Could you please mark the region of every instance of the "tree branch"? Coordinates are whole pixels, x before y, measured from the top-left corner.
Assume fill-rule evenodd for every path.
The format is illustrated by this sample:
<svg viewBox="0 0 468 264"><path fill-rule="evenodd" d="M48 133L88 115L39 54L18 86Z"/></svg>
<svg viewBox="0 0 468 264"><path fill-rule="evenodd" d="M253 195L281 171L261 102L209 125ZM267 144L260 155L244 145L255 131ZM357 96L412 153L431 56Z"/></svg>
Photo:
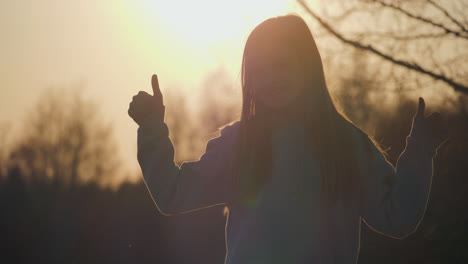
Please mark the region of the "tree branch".
<svg viewBox="0 0 468 264"><path fill-rule="evenodd" d="M444 33L432 33L424 34L404 35L399 35L395 34L392 32L369 32L367 33L357 33L354 35L360 38L361 38L365 36L369 37L380 37L391 38L395 40L403 41L412 40L417 40L422 39L433 38L431 39L440 38L446 36L446 34Z"/></svg>
<svg viewBox="0 0 468 264"><path fill-rule="evenodd" d="M455 31L446 27L446 26L435 22L426 18L419 16L413 14L405 10L398 6L396 6L392 4L386 3L380 0L373 0L373 2L375 2L385 7L390 8L399 12L409 17L431 25L435 27L439 28L443 30L448 34L452 34L456 36L456 37L460 37L468 40L468 36L463 34L462 32ZM300 3L304 1L300 0Z"/></svg>
<svg viewBox="0 0 468 264"><path fill-rule="evenodd" d="M466 33L468 32L467 28L461 23L454 18L453 16L448 13L448 11L438 4L431 0L427 0L427 1L442 12L443 12L446 17L448 18L455 24L463 31Z"/></svg>
<svg viewBox="0 0 468 264"><path fill-rule="evenodd" d="M339 33L313 11L309 7L304 0L297 0L299 3L305 10L308 13L319 22L320 25L337 38L343 42L356 48L364 50L372 53L384 59L385 60L404 67L415 71L431 77L436 80L440 80L444 82L450 86L457 91L468 94L468 87L449 78L442 74L435 73L429 70L424 68L418 64L398 59L375 48L370 45L365 45L359 42L351 40L346 38L340 33Z"/></svg>

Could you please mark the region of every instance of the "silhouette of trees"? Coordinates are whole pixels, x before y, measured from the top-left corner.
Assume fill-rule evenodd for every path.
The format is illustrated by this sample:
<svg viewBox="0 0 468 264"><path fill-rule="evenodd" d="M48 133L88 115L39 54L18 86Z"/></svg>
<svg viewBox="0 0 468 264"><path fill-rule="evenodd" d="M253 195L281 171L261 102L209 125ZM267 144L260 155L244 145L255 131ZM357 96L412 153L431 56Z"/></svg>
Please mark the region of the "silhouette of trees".
<svg viewBox="0 0 468 264"><path fill-rule="evenodd" d="M100 114L98 105L94 102L85 98L79 90L65 91L50 89L42 95L35 106L31 108L21 130L22 134L11 151L10 159L24 170L30 181L50 181L59 184L74 186L81 181L92 181L102 183L110 181L119 168L119 162L111 124L105 121Z"/></svg>
<svg viewBox="0 0 468 264"><path fill-rule="evenodd" d="M0 180L4 179L2 178L8 173L6 172L7 166L6 162L7 163L9 152L9 147L8 141L11 128L11 124L9 123L3 123L1 124L0 125Z"/></svg>
<svg viewBox="0 0 468 264"><path fill-rule="evenodd" d="M240 119L241 101L241 89L240 84L236 85L230 78L224 68L220 68L215 71L211 72L205 79L199 99L201 109L199 115L203 126L207 126L209 131L216 131L218 127L232 121Z"/></svg>
<svg viewBox="0 0 468 264"><path fill-rule="evenodd" d="M188 103L186 97L178 91L173 89L168 89L168 93L164 94L165 114L165 121L169 129L169 136L174 146L175 152L175 162L179 165L190 156L192 152L190 148L192 142L189 137L191 133L193 133L194 120L191 112L190 112Z"/></svg>
<svg viewBox="0 0 468 264"><path fill-rule="evenodd" d="M165 119L169 128L169 136L175 148L175 161L179 166L183 161L192 160L198 160L206 149L206 144L208 140L219 135L219 127L232 121L239 120L239 116L241 106L240 87L235 85L223 68L220 68L210 73L209 73L203 82L197 99L193 102L197 108L191 111L187 97L178 90L174 89L170 89L167 94L164 94L164 103L166 106L166 114Z"/></svg>

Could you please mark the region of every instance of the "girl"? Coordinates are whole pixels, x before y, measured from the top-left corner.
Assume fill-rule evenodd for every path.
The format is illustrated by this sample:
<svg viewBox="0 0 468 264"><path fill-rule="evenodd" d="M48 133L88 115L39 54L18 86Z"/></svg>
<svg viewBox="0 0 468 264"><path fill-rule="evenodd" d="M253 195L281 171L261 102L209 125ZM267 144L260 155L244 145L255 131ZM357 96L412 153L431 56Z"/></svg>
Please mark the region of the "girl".
<svg viewBox="0 0 468 264"><path fill-rule="evenodd" d="M198 161L185 162L179 168L174 162L174 148L168 136L168 128L164 120L164 106L156 74L152 78L153 96L141 91L130 104L129 114L138 125L138 159L147 188L161 213L171 215L222 204L226 206L228 214L226 226L226 264L301 263L356 263L358 257L361 219L375 231L396 238L406 237L416 230L424 214L432 180L432 161L437 149L447 138L447 131L438 112L424 117L425 103L421 97L410 135L406 139L406 148L399 158L396 168L389 163L376 143L338 110L326 86L321 58L309 28L298 15L286 15L269 19L258 25L249 36L245 46L242 64L242 86L243 98L241 118L221 128L221 135L208 141L206 151Z"/></svg>

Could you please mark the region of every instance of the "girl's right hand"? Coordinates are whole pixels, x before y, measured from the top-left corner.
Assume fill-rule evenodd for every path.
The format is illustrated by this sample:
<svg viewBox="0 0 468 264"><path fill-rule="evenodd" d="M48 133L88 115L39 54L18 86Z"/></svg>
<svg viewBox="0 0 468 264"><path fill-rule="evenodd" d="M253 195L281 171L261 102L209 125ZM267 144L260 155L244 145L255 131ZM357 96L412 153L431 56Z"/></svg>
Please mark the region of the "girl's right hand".
<svg viewBox="0 0 468 264"><path fill-rule="evenodd" d="M159 88L158 78L155 73L152 77L152 81L153 96L144 91L140 91L137 95L133 96L133 100L130 102L128 112L129 116L139 125L141 126L143 120L150 114L154 114L156 118L160 121L164 121L164 116L165 108L163 104L163 99L162 94Z"/></svg>

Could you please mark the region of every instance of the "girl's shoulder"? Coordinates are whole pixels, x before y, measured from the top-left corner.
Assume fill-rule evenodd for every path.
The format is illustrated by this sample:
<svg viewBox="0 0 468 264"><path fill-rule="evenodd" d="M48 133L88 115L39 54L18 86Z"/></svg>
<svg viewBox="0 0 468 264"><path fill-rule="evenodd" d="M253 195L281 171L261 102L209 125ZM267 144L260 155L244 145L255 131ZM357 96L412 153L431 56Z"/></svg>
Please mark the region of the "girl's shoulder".
<svg viewBox="0 0 468 264"><path fill-rule="evenodd" d="M363 154L362 152L367 153L369 153L372 148L374 147L378 147L378 143L377 142L373 137L366 133L363 129L353 122L343 117L342 120L343 125L345 129L350 136L350 139L355 147L356 150L360 152L359 154Z"/></svg>
<svg viewBox="0 0 468 264"><path fill-rule="evenodd" d="M239 130L241 122L239 120L235 120L218 127L218 129L221 133L228 133L232 132L236 130Z"/></svg>
<svg viewBox="0 0 468 264"><path fill-rule="evenodd" d="M233 140L239 133L240 127L240 123L242 123L238 120L234 120L236 121L232 121L219 127L218 128L219 134L221 138L228 140Z"/></svg>
<svg viewBox="0 0 468 264"><path fill-rule="evenodd" d="M363 129L350 120L344 117L341 117L340 120L345 131L350 134L354 142L355 141L360 143L364 143L360 141L362 141L368 138L369 138L368 134L362 130Z"/></svg>
<svg viewBox="0 0 468 264"><path fill-rule="evenodd" d="M346 126L347 126L351 134L351 138L355 147L355 149L358 153L357 154L362 157L368 158L372 156L376 157L380 157L382 155L386 155L386 152L382 146L377 140L374 136L368 134L360 127L351 121L346 120L347 122Z"/></svg>

